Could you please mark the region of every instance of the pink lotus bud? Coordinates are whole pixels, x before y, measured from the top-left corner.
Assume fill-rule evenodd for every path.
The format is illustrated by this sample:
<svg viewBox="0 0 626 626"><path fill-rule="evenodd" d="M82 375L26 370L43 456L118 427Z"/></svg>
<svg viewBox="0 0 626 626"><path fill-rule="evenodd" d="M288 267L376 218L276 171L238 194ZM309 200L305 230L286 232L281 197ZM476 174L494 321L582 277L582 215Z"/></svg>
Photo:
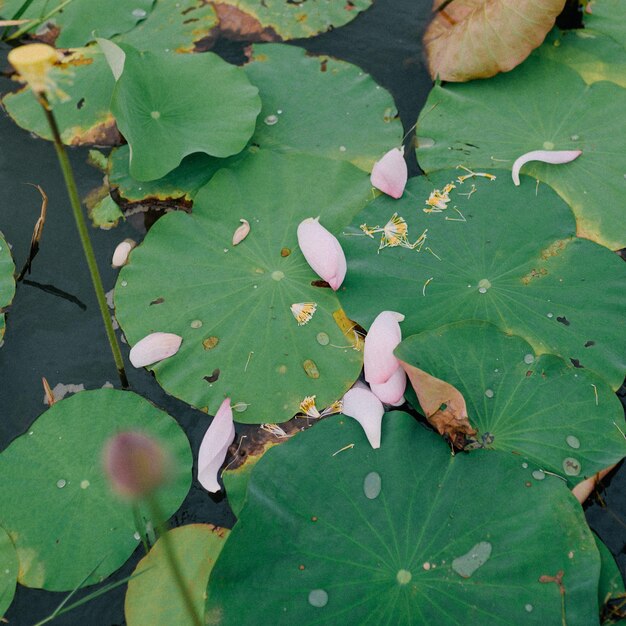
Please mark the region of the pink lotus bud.
<svg viewBox="0 0 626 626"><path fill-rule="evenodd" d="M381 439L381 434L382 418L384 414L384 408L380 400L369 389L355 388L351 388L344 396L342 400L342 413L357 420L361 425L372 448L376 449L380 447Z"/></svg>
<svg viewBox="0 0 626 626"><path fill-rule="evenodd" d="M582 154L582 150L558 151L554 151L539 150L529 152L521 156L513 163L512 174L513 181L516 186L520 186L520 179L519 174L522 166L531 161L540 161L551 164L564 164L572 161Z"/></svg>
<svg viewBox="0 0 626 626"><path fill-rule="evenodd" d="M182 342L182 337L171 333L155 332L145 337L135 344L131 350L129 356L131 362L134 367L138 368L156 363L169 357L177 353Z"/></svg>
<svg viewBox="0 0 626 626"><path fill-rule="evenodd" d="M392 352L402 340L402 335L399 323L404 320L404 315L393 311L383 311L376 318L370 327L364 342L364 369L365 379L371 384L379 385L387 382L399 366L399 362Z"/></svg>
<svg viewBox="0 0 626 626"><path fill-rule="evenodd" d="M250 231L250 225L248 221L244 219L240 219L241 224L235 231L233 235L232 241L232 245L235 246L237 245L247 237Z"/></svg>
<svg viewBox="0 0 626 626"><path fill-rule="evenodd" d="M203 438L198 455L198 480L207 491L214 493L221 490L218 480L218 473L226 456L228 448L235 438L235 432L232 409L230 405L230 398L226 398L221 405Z"/></svg>
<svg viewBox="0 0 626 626"><path fill-rule="evenodd" d="M345 255L337 238L319 223L319 218L308 218L300 223L297 230L298 244L305 258L312 269L336 291L341 285L345 277L347 266Z"/></svg>
<svg viewBox="0 0 626 626"><path fill-rule="evenodd" d="M398 406L404 402L404 392L406 388L406 374L398 363L398 368L386 382L381 384L371 384L371 390L382 402L394 406Z"/></svg>
<svg viewBox="0 0 626 626"><path fill-rule="evenodd" d="M116 247L112 257L112 261L111 264L113 268L118 268L123 266L127 263L129 255L132 249L137 245L135 241L131 239L125 239Z"/></svg>
<svg viewBox="0 0 626 626"><path fill-rule="evenodd" d="M400 198L403 194L407 182L408 174L408 170L404 156L404 147L399 148L394 148L388 152L378 161L374 165L372 170L370 179L373 186L388 195L396 199Z"/></svg>
<svg viewBox="0 0 626 626"><path fill-rule="evenodd" d="M122 432L108 440L103 452L103 462L105 471L114 490L120 495L127 498L140 498L148 495L155 489L166 482L170 474L171 466L171 461L165 449L153 438L140 432Z"/></svg>

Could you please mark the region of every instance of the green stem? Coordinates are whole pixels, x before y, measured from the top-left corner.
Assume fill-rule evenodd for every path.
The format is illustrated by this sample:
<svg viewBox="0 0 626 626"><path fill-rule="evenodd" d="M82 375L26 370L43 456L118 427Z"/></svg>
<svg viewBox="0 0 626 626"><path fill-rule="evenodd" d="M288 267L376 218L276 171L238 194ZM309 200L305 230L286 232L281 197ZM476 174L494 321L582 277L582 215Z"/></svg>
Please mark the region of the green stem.
<svg viewBox="0 0 626 626"><path fill-rule="evenodd" d="M183 578L179 563L175 553L171 538L161 520L163 519L159 505L154 495L149 495L146 499L154 523L159 532L159 540L162 541L164 550L171 573L178 588L191 622L195 626L204 626L196 610L193 599L190 593L188 586Z"/></svg>
<svg viewBox="0 0 626 626"><path fill-rule="evenodd" d="M60 166L62 170L74 217L94 288L107 336L115 362L120 380L123 388L128 388L129 384L126 375L120 349L114 330L95 256L83 214L75 181L67 153L61 139L55 118L44 95L36 94L43 109L51 130L54 144Z"/></svg>

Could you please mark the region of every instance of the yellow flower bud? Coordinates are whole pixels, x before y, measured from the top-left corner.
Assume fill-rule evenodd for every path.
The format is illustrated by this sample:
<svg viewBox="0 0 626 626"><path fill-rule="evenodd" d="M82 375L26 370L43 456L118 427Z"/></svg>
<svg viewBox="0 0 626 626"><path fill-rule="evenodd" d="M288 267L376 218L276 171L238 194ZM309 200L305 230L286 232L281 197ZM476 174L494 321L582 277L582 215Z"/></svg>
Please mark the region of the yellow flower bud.
<svg viewBox="0 0 626 626"><path fill-rule="evenodd" d="M54 48L46 44L38 43L21 46L13 49L8 55L8 59L11 64L18 73L22 81L27 83L35 93L45 93L54 88L54 83L49 76L49 72L54 65L60 58L58 51Z"/></svg>

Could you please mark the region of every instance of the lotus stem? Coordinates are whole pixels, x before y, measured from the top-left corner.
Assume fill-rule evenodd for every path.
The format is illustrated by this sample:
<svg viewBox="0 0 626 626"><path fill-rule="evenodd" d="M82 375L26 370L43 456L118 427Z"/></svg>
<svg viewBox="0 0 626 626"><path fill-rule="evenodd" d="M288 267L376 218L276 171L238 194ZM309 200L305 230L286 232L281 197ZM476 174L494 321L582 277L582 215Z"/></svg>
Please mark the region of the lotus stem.
<svg viewBox="0 0 626 626"><path fill-rule="evenodd" d="M123 388L128 388L129 386L119 345L113 327L102 282L82 209L73 173L65 147L61 139L57 123L53 113L44 94L40 93L35 93L43 109L52 133L53 141L59 162L64 178L74 217L96 295L100 311L121 384Z"/></svg>
<svg viewBox="0 0 626 626"><path fill-rule="evenodd" d="M146 497L146 503L148 506L156 528L158 529L159 539L162 543L170 571L178 588L191 622L195 626L203 626L203 621L198 614L188 587L183 577L178 560L174 550L170 535L168 534L158 502L153 493Z"/></svg>

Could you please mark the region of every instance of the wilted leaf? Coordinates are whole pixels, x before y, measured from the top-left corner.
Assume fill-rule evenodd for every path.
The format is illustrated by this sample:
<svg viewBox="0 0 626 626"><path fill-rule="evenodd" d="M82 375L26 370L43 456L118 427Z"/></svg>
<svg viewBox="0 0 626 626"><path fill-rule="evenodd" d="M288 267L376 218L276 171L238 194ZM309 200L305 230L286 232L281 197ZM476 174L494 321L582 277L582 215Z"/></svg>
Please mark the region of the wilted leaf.
<svg viewBox="0 0 626 626"><path fill-rule="evenodd" d="M2 563L2 571L0 575L0 619L12 602L16 588L19 564L15 547L10 537L4 529L0 526L0 563Z"/></svg>
<svg viewBox="0 0 626 626"><path fill-rule="evenodd" d="M404 361L400 360L401 365L405 371L418 398L421 406L425 412L425 416L434 428L442 435L448 437L458 448L463 448L467 437L476 434L469 421L465 401L461 393L452 385L431 375L424 371Z"/></svg>
<svg viewBox="0 0 626 626"><path fill-rule="evenodd" d="M5 329L5 317L3 312L10 304L13 299L15 291L15 280L14 276L15 268L9 247L7 243L3 238L0 232L0 346L1 344Z"/></svg>
<svg viewBox="0 0 626 626"><path fill-rule="evenodd" d="M434 17L423 37L431 75L445 81L465 81L477 78L486 78L512 69L526 59L532 50L541 44L565 5L565 0L476 0L434 0Z"/></svg>

